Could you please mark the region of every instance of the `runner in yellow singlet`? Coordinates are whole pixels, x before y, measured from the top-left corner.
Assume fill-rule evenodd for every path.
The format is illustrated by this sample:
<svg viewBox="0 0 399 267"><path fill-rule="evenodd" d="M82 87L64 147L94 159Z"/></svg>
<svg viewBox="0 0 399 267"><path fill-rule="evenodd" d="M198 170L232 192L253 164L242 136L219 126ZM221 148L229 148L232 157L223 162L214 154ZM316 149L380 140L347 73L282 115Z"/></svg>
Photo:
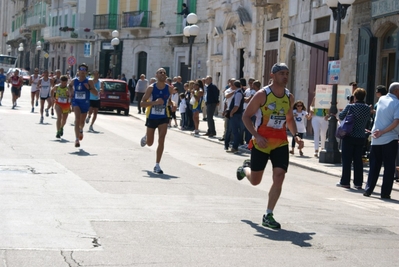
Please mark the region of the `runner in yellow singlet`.
<svg viewBox="0 0 399 267"><path fill-rule="evenodd" d="M271 70L272 83L257 92L249 103L242 117L244 124L253 136L252 142L253 146L251 150L251 159L244 161L243 165L237 169L237 179L241 180L246 176L252 185L256 185L260 184L267 163L270 157L273 167L273 182L269 192L269 198L266 212L263 216L262 223L263 226L275 229L281 228L281 225L273 218L273 210L278 200L282 190L282 185L288 168L289 158L289 145L286 132L286 125L294 136L299 148L303 148L303 142L298 134L293 114L294 96L285 87L288 81L289 74L289 70L286 64L282 63L276 63ZM255 113L259 117L254 125L250 119Z"/></svg>
<svg viewBox="0 0 399 267"><path fill-rule="evenodd" d="M53 102L55 102L55 109L57 114L57 118L56 125L57 129L56 138L60 138L63 134L63 129L68 117L70 109L70 94L68 86L68 76L64 75L60 77L60 79L61 83L56 85L52 88L51 93L50 95L54 97Z"/></svg>

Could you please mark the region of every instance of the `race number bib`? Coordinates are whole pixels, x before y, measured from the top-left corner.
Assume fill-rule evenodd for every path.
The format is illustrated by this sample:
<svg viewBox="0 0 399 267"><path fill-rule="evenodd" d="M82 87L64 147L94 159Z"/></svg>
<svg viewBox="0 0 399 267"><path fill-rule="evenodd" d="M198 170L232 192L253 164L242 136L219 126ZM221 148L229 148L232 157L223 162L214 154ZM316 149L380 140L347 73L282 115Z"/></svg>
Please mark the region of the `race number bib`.
<svg viewBox="0 0 399 267"><path fill-rule="evenodd" d="M86 99L86 93L84 92L76 92L75 95L75 99L77 99L81 100Z"/></svg>
<svg viewBox="0 0 399 267"><path fill-rule="evenodd" d="M64 97L59 97L58 100L59 103L68 103L68 98Z"/></svg>
<svg viewBox="0 0 399 267"><path fill-rule="evenodd" d="M267 126L275 129L279 129L283 128L283 126L286 120L286 116L284 115L271 115L268 123Z"/></svg>
<svg viewBox="0 0 399 267"><path fill-rule="evenodd" d="M156 115L165 115L165 106L161 105L156 105L158 106L153 106L151 109L151 114Z"/></svg>

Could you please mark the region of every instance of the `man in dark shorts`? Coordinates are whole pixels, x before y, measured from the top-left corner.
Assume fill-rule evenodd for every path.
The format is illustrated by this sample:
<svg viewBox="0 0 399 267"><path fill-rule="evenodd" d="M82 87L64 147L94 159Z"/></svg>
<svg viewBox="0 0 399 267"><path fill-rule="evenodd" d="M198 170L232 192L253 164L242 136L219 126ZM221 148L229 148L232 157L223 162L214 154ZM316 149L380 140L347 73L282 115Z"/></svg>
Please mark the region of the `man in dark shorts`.
<svg viewBox="0 0 399 267"><path fill-rule="evenodd" d="M15 108L17 105L17 100L20 96L21 92L21 88L23 84L23 80L22 76L19 76L19 71L17 68L14 72L14 73L15 74L10 77L8 82L9 82L8 86L9 88L11 82L12 88L11 86L12 97L12 109L16 109Z"/></svg>
<svg viewBox="0 0 399 267"><path fill-rule="evenodd" d="M267 163L270 157L273 167L273 182L269 192L269 197L266 212L262 220L262 226L277 229L282 227L273 217L273 210L280 196L282 189L282 185L288 168L289 160L289 143L287 138L286 127L287 125L300 149L303 148L303 141L299 136L293 114L294 97L285 86L288 82L289 72L287 65L283 63L276 63L271 70L272 83L257 92L253 97L244 112L242 119L248 131L252 134L253 138L250 142L249 147L252 147L250 160L245 160L242 166L237 169L237 179L241 180L246 177L252 185L256 185L260 184ZM261 120L254 125L251 118L260 111Z"/></svg>
<svg viewBox="0 0 399 267"><path fill-rule="evenodd" d="M148 107L146 111L146 117L147 115L146 124L147 128L146 135L141 140L141 146L143 147L146 145L150 146L153 144L155 131L158 127L158 145L156 153L156 164L154 168L154 172L160 174L164 174L159 164L163 153L165 137L167 132L170 114L167 107L171 102L170 97L173 93L173 89L165 82L167 78L165 69L159 68L156 73L157 82L152 84L147 88L141 101L140 106L144 108ZM152 101L148 100L152 99Z"/></svg>

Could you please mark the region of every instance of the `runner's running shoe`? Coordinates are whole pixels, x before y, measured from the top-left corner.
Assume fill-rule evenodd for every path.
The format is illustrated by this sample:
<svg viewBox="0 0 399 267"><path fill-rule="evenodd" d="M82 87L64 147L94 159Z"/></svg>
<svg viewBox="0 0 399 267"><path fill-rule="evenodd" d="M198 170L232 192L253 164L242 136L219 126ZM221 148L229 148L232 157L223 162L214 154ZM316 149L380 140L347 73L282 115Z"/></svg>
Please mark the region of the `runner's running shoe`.
<svg viewBox="0 0 399 267"><path fill-rule="evenodd" d="M273 214L274 213L268 213L267 215L263 215L262 225L265 227L268 227L274 229L280 229L281 227L280 223L279 223L274 219Z"/></svg>
<svg viewBox="0 0 399 267"><path fill-rule="evenodd" d="M145 134L144 138L143 136L140 143L141 147L144 147L146 144L147 138Z"/></svg>
<svg viewBox="0 0 399 267"><path fill-rule="evenodd" d="M46 117L49 117L49 113L48 109L45 109Z"/></svg>
<svg viewBox="0 0 399 267"><path fill-rule="evenodd" d="M160 167L155 166L154 169L154 173L161 174L163 174L163 172Z"/></svg>

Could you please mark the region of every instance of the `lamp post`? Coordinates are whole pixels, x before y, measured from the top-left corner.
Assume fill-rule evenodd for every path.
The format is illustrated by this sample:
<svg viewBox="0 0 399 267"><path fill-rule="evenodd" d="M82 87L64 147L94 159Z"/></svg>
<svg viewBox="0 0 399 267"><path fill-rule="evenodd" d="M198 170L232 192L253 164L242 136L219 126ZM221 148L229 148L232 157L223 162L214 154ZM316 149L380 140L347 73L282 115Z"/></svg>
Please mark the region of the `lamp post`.
<svg viewBox="0 0 399 267"><path fill-rule="evenodd" d="M115 69L117 61L116 48L116 46L118 46L120 42L119 38L119 32L116 30L115 29L112 33L113 40L112 38L111 43L111 44L114 48L113 62L111 63L112 65L112 74L114 80L116 77Z"/></svg>
<svg viewBox="0 0 399 267"><path fill-rule="evenodd" d="M36 49L38 53L37 58L37 63L36 65L39 70L40 68L40 55L42 47L41 46L41 41L39 41L35 44L37 44Z"/></svg>
<svg viewBox="0 0 399 267"><path fill-rule="evenodd" d="M320 151L319 162L322 163L341 163L341 154L338 148L338 143L336 139L335 134L337 126L337 121L336 114L338 113L337 104L337 84L333 84L332 98L331 102L329 123L328 130L328 139L325 143L325 150ZM355 0L326 0L327 4L332 11L334 20L337 21L335 41L334 60L339 60L340 48L341 22L346 16L347 10Z"/></svg>
<svg viewBox="0 0 399 267"><path fill-rule="evenodd" d="M22 56L24 49L23 43L20 43L19 46L18 50L20 53L20 67L22 70L23 61Z"/></svg>
<svg viewBox="0 0 399 267"><path fill-rule="evenodd" d="M186 37L188 38L189 44L189 54L188 67L189 73L188 78L192 80L192 47L195 37L198 35L199 31L199 27L194 23L197 23L198 19L196 14L192 13L188 14L186 19L189 26L185 27L183 32Z"/></svg>

